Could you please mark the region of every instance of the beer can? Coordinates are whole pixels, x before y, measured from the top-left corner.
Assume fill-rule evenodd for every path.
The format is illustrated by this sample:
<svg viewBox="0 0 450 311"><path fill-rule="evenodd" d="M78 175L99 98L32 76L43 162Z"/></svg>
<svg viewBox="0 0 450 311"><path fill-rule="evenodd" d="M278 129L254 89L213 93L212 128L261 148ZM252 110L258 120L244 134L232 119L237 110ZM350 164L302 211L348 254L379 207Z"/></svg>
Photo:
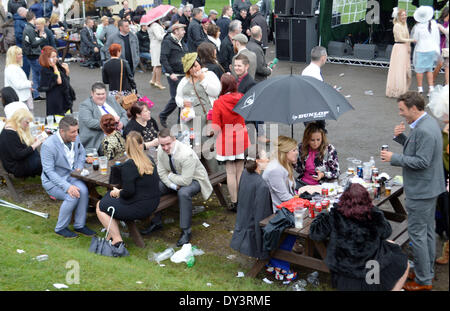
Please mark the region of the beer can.
<svg viewBox="0 0 450 311"><path fill-rule="evenodd" d="M328 209L330 203L329 200L323 200L321 204L322 206L322 210L324 210Z"/></svg>
<svg viewBox="0 0 450 311"><path fill-rule="evenodd" d="M381 150L384 151L382 150L387 151L389 150L389 145L385 144L386 145L382 145Z"/></svg>
<svg viewBox="0 0 450 311"><path fill-rule="evenodd" d="M373 169L372 167L372 178L375 179L378 177L378 168L374 167Z"/></svg>
<svg viewBox="0 0 450 311"><path fill-rule="evenodd" d="M310 218L314 219L315 217L314 208L315 207L311 206L309 207L310 217Z"/></svg>
<svg viewBox="0 0 450 311"><path fill-rule="evenodd" d="M322 210L322 204L319 202L317 202L315 207L317 212L320 213Z"/></svg>
<svg viewBox="0 0 450 311"><path fill-rule="evenodd" d="M323 196L328 196L328 188L322 188L321 192Z"/></svg>
<svg viewBox="0 0 450 311"><path fill-rule="evenodd" d="M363 166L359 165L357 167L357 176L361 178L363 178Z"/></svg>

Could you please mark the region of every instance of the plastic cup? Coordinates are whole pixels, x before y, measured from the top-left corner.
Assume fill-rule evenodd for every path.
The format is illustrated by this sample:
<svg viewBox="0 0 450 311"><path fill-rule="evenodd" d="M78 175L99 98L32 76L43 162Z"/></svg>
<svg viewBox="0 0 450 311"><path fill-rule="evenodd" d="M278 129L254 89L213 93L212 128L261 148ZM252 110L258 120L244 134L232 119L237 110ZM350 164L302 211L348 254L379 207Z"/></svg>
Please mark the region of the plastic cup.
<svg viewBox="0 0 450 311"><path fill-rule="evenodd" d="M99 158L99 162L100 172L102 175L106 175L107 174L108 160L106 156L102 156L100 157Z"/></svg>
<svg viewBox="0 0 450 311"><path fill-rule="evenodd" d="M55 119L57 124L59 124L61 120L63 117L64 116L59 115L55 115Z"/></svg>
<svg viewBox="0 0 450 311"><path fill-rule="evenodd" d="M308 210L302 207L297 207L294 211L295 228L300 229L304 228L303 227L303 222L305 211Z"/></svg>
<svg viewBox="0 0 450 311"><path fill-rule="evenodd" d="M48 126L52 126L54 123L54 116L52 115L50 115L46 117L47 124Z"/></svg>

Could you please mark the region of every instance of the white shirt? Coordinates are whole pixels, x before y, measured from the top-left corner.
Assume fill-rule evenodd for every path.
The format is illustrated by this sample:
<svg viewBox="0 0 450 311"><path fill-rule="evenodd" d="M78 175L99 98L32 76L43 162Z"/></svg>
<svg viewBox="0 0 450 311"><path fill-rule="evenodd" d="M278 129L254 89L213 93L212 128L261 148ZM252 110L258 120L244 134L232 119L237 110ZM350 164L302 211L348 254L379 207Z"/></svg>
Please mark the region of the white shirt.
<svg viewBox="0 0 450 311"><path fill-rule="evenodd" d="M321 81L323 81L323 78L321 74L321 70L319 66L312 62L302 71L302 76L309 76L317 79Z"/></svg>
<svg viewBox="0 0 450 311"><path fill-rule="evenodd" d="M75 153L74 150L74 144L75 143L71 142L71 149L69 149L65 143L60 135L59 129L56 134L63 146L65 153L66 158L71 168L72 169L73 169Z"/></svg>
<svg viewBox="0 0 450 311"><path fill-rule="evenodd" d="M101 112L102 116L108 113L113 115L115 117L119 117L119 116L115 110L105 101L106 102L102 105L104 106L98 106L99 111Z"/></svg>
<svg viewBox="0 0 450 311"><path fill-rule="evenodd" d="M25 103L18 101L8 104L4 109L6 119L10 119L15 112L20 109L26 109L28 112L29 110L28 106Z"/></svg>
<svg viewBox="0 0 450 311"><path fill-rule="evenodd" d="M26 102L32 95L31 93L32 83L27 77L25 73L19 65L11 64L5 67L4 76L4 85L5 87L9 86L13 88L16 92L18 96L20 101Z"/></svg>
<svg viewBox="0 0 450 311"><path fill-rule="evenodd" d="M410 36L417 41L414 51L417 52L429 52L434 51L438 54L440 54L440 36L439 29L436 22L433 19L431 22L431 34L428 30L428 23L420 23L415 25Z"/></svg>

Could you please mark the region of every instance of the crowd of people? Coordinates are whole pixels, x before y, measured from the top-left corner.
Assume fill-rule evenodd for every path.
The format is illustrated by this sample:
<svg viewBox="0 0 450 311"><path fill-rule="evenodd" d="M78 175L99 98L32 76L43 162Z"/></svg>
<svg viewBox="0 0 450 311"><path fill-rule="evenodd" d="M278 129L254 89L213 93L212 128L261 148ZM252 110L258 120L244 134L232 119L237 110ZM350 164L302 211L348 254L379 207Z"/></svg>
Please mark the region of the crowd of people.
<svg viewBox="0 0 450 311"><path fill-rule="evenodd" d="M127 159L121 166L121 186L108 192L96 205L96 215L105 228L111 223L108 239L114 247L124 247L118 222L148 218L157 209L162 195L173 192L178 196L180 236L176 246L187 244L192 240L192 199L199 193L205 201L211 196L213 188L206 169L194 149L177 139L169 129L166 119L177 109L177 123L189 129L194 127L194 119L200 119L201 128L208 125L206 136L215 135L215 160L225 167L230 202L228 209L238 214L230 247L251 257L267 258L268 253L263 246L259 221L278 211L278 205L294 198L301 187L318 185L338 178L341 173L337 149L328 139L325 121L306 123L301 143L282 135L272 142L277 151L269 156L259 149L254 159L248 155L251 145L247 121L232 110L248 90L271 76L274 64L265 60L268 43L267 14L271 1L262 1L262 8L248 0L234 1L233 6L224 6L220 19L214 9L205 15L205 1L191 1L148 25L139 24L146 11L141 6L133 10L125 0L118 17L103 9L99 26L88 16L81 32L81 53L85 58L83 65L90 68L101 67L102 82L95 82L79 106L78 118L74 117L73 105L76 95L71 85L69 65L58 61L57 41L54 30L61 30L63 18L50 19L63 11L57 0L40 0L27 9L24 0L10 0L14 23L16 44L6 48L5 87L0 91L7 122L0 134L0 158L6 170L17 177L41 176L42 186L51 198L62 201L55 230L57 234L66 238L74 238L79 234L93 236L97 233L86 226L89 193L86 184L70 175L73 170L83 171L88 148L111 160L126 155ZM406 12L399 10L394 19L395 44L389 71L386 95L397 98L399 113L412 128L409 138L404 135L404 122L394 128L395 140L404 146L403 154L381 151L381 160L402 168L408 215L408 231L415 259L414 275L410 274L407 257L395 243L386 240L393 231L381 211L374 207L366 188L350 183L330 213L321 213L311 224L311 239L329 241L326 262L332 274L332 285L342 290L420 290L432 288L435 256L434 217L436 205L448 205L448 192L444 189L448 175L448 8L442 11L441 20L447 23L440 26L429 18L429 9L420 7L414 16L418 23L410 36L405 24ZM152 61L153 74L149 83L157 91L166 89L162 82L162 75L167 77L170 99L156 120L151 113L151 106L137 90L135 74L142 60ZM48 138L32 135L30 125L33 121L33 100L42 100L41 93L46 93L46 116L64 115L55 133ZM326 49L319 46L311 50L311 62L301 74L324 81L321 70L327 59ZM365 259L381 261L381 284L371 286L365 282ZM444 96L433 98L433 71L439 60L445 68L447 86L443 88ZM423 73L427 76L434 115L447 124L442 132L436 121L425 112L422 83ZM418 81L418 92L408 91L411 81L409 54L411 41L417 44L413 61ZM277 268L292 279L297 276L286 261L271 259L267 269ZM163 227L162 215L158 212L142 234L150 234ZM279 247L290 251L299 245L294 236L288 236ZM253 121L259 143L269 143L259 121ZM441 49L433 45L440 31L447 35ZM448 263L448 242L438 263ZM127 108L124 102L132 93L138 96ZM74 232L68 228L74 212ZM445 229L448 237L448 206ZM149 150L156 151L156 157L149 156ZM113 215L108 206L115 206ZM404 284L408 276L413 280ZM441 60L435 57L438 50ZM231 124L233 131L226 130Z"/></svg>

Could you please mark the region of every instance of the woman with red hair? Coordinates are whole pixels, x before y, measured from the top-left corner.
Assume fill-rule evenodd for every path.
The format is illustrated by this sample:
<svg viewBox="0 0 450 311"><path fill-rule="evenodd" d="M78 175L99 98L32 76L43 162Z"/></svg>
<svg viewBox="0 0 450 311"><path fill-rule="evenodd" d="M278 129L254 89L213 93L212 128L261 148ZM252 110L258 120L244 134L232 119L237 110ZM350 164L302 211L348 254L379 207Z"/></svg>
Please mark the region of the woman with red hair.
<svg viewBox="0 0 450 311"><path fill-rule="evenodd" d="M227 176L227 185L231 199L231 203L230 210L236 211L237 205L238 186L244 165L244 151L249 147L249 140L244 118L232 110L244 94L237 92L237 86L236 79L230 74L223 74L221 78L222 89L218 99L214 103L212 116L213 130L218 133L216 141L216 158L221 164L225 163Z"/></svg>
<svg viewBox="0 0 450 311"><path fill-rule="evenodd" d="M102 73L103 83L108 84L110 93L114 93L120 91L126 93L128 93L136 89L136 86L128 61L120 58L121 54L122 46L114 42L109 48L109 50L111 57L103 66Z"/></svg>
<svg viewBox="0 0 450 311"><path fill-rule="evenodd" d="M375 291L401 290L410 270L406 254L402 253L400 246L386 239L392 234L391 226L384 216L383 212L373 205L368 192L362 185L353 183L347 188L329 213L325 212L320 213L313 221L310 227L310 238L317 241L329 239L325 262L330 270L332 286L340 290Z"/></svg>
<svg viewBox="0 0 450 311"><path fill-rule="evenodd" d="M100 126L103 131L105 136L102 142L102 149L105 156L110 160L123 155L125 151L125 141L120 131L117 130L118 123L113 115L109 114L106 114L101 117L100 122Z"/></svg>
<svg viewBox="0 0 450 311"><path fill-rule="evenodd" d="M39 63L42 67L41 71L39 88L39 92L46 92L46 115L64 115L68 110L72 110L73 101L76 99L74 90L70 85L69 68L66 63L60 64L58 61L57 53L56 49L51 46L44 46L39 57Z"/></svg>

